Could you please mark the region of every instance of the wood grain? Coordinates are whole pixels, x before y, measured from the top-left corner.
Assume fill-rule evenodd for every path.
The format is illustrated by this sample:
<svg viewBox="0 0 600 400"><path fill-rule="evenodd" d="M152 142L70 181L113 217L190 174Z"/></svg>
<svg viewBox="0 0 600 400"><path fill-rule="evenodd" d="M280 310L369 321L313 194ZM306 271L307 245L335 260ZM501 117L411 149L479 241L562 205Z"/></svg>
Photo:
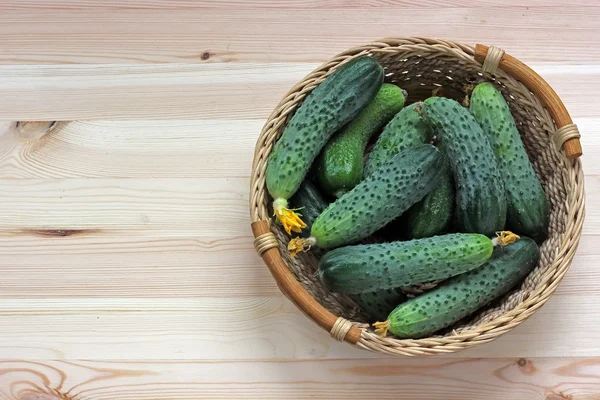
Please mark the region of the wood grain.
<svg viewBox="0 0 600 400"><path fill-rule="evenodd" d="M278 64L247 63L243 64L163 65L113 65L93 66L89 65L32 67L24 66L0 66L0 89L2 93L0 119L11 120L34 120L117 119L129 119L133 118L150 119L164 118L169 119L265 119L296 79L309 73L317 65L300 63L289 66Z"/></svg>
<svg viewBox="0 0 600 400"><path fill-rule="evenodd" d="M227 129L228 120L265 120L291 86L318 67L319 63L252 63L201 64L81 65L18 66L0 65L0 120L52 120L105 119L117 120L140 119L198 119L223 120L223 128ZM533 63L529 65L546 79L563 100L573 118L597 116L594 93L600 89L600 68L596 65L579 65L572 62L564 65Z"/></svg>
<svg viewBox="0 0 600 400"><path fill-rule="evenodd" d="M59 231L55 233L25 231L0 234L0 264L3 276L0 282L0 298L53 298L134 297L163 298L223 297L279 296L280 292L264 264L256 254L252 245L252 238L249 232L244 236L229 236L218 238L181 230L162 230L158 231L119 231L73 232Z"/></svg>
<svg viewBox="0 0 600 400"><path fill-rule="evenodd" d="M0 179L37 178L243 178L249 177L256 137L265 122L260 120L165 120L139 121L75 121L59 123L50 134L38 140L24 140L14 133L14 122L0 122ZM590 117L576 119L582 136L582 145L586 151L595 154L600 151L600 118ZM584 157L583 161L587 175L600 175L600 164Z"/></svg>
<svg viewBox="0 0 600 400"><path fill-rule="evenodd" d="M0 297L25 299L64 298L91 298L116 297L171 298L279 296L280 292L261 259L255 254L250 233L245 236L216 238L184 230L157 230L153 231L115 231L42 233L27 231L0 233L0 264L3 274L0 284ZM598 287L595 261L600 255L596 245L600 235L584 235L572 267L558 288L557 293L570 296L593 296Z"/></svg>
<svg viewBox="0 0 600 400"><path fill-rule="evenodd" d="M208 178L114 179L16 179L0 180L0 196L3 200L0 204L0 230L30 230L34 231L77 230L167 229L191 229L198 233L209 232L215 237L246 234L249 230L249 217L247 209L249 180L245 178Z"/></svg>
<svg viewBox="0 0 600 400"><path fill-rule="evenodd" d="M367 9L384 7L396 9L415 8L470 8L487 7L510 8L515 6L508 3L499 3L493 0L471 0L467 1L459 0L288 0L284 2L273 0L257 0L249 2L242 0L205 0L201 1L185 0L131 0L98 2L91 0L3 0L2 9L8 10L63 9L75 9L79 10L108 9L114 10L125 9L152 9L156 10L169 9L183 9L192 11L210 9L234 9L253 10L276 9L292 10L303 9ZM519 2L519 7L556 7L564 6L564 1L556 0L524 0ZM575 0L569 4L588 7L598 7L598 3L587 0Z"/></svg>
<svg viewBox="0 0 600 400"><path fill-rule="evenodd" d="M256 120L156 120L152 121L75 121L59 123L51 133L37 140L25 140L16 134L13 122L0 122L0 178L200 178L245 178L249 176L256 137L265 121Z"/></svg>
<svg viewBox="0 0 600 400"><path fill-rule="evenodd" d="M600 52L596 40L600 32L600 8L565 5L550 7L498 7L472 8L467 1L466 7L449 7L432 12L431 8L415 7L378 7L367 9L321 9L309 7L304 9L266 8L255 12L241 8L209 8L194 12L184 8L98 9L38 8L3 10L0 14L0 36L2 40L0 59L4 63L22 64L121 63L150 63L181 62L185 63L238 62L324 61L337 53L357 45L382 38L411 35L453 39L473 44L477 42L504 48L524 62L541 61L591 63L600 61Z"/></svg>
<svg viewBox="0 0 600 400"><path fill-rule="evenodd" d="M257 294L253 297L143 298L90 298L2 299L0 310L0 353L6 358L49 359L146 360L249 360L344 359L348 357L378 359L391 357L358 349L333 340L327 333L298 311L296 307L281 295L267 298ZM600 325L600 299L596 296L555 294L550 301L533 316L510 333L493 342L453 355L462 358L500 357L538 357L550 354L554 357L599 357L600 353L597 344L600 339L600 331L589 328Z"/></svg>
<svg viewBox="0 0 600 400"><path fill-rule="evenodd" d="M179 400L244 398L251 399L328 399L334 398L362 399L374 396L378 398L393 398L400 392L404 398L428 400L440 399L449 400L512 399L543 400L596 400L600 391L599 359L561 358L516 358L479 360L443 359L418 361L349 359L345 360L294 362L204 362L200 361L180 362L151 362L141 363L133 361L112 362L96 361L36 361L6 360L0 361L0 386L5 400L72 400L79 399L112 400L116 398L154 400ZM233 370L240 374L233 383L230 379ZM81 380L73 381L72 376L80 376ZM332 377L326 383L323 376Z"/></svg>
<svg viewBox="0 0 600 400"><path fill-rule="evenodd" d="M249 180L245 178L182 178L138 179L134 178L92 179L0 179L0 230L8 231L99 230L156 229L188 229L198 233L209 232L216 237L227 235L239 236L248 232L249 215L247 210L248 198L247 189ZM584 234L600 234L600 176L591 175L585 178L588 208Z"/></svg>

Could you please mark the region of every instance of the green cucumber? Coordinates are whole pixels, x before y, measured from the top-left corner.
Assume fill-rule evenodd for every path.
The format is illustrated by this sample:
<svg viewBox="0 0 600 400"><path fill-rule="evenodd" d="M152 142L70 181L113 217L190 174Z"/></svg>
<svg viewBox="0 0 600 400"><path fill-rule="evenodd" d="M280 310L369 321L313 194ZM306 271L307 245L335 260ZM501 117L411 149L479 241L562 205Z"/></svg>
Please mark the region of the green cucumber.
<svg viewBox="0 0 600 400"><path fill-rule="evenodd" d="M352 299L357 302L361 309L369 315L371 321L377 321L384 320L394 308L406 300L406 296L398 289L386 289L388 290L370 292L351 295Z"/></svg>
<svg viewBox="0 0 600 400"><path fill-rule="evenodd" d="M416 103L403 108L385 127L369 154L365 167L365 176L369 176L376 170L386 163L397 153L407 148L417 146L429 142L431 138L432 134L431 130L428 124L424 123L420 115L416 110L420 107L420 103Z"/></svg>
<svg viewBox="0 0 600 400"><path fill-rule="evenodd" d="M386 163L395 154L403 149L419 145L431 140L433 135L431 127L424 122L418 110L422 107L422 103L415 103L406 107L391 120L380 136L369 155L365 168L366 177L375 169ZM442 175L439 185L406 212L402 219L406 227L405 231L409 238L422 238L437 235L445 232L452 218L454 203L454 190L452 178L448 168L448 173Z"/></svg>
<svg viewBox="0 0 600 400"><path fill-rule="evenodd" d="M448 280L436 288L420 296L403 303L391 312L386 321L374 324L378 333L385 336L388 330L399 338L419 338L428 336L442 329L450 326L461 319L473 313L493 300L498 298L509 292L516 285L534 268L540 257L539 248L532 239L523 237L514 243L504 247L496 247L491 258L482 266L472 271Z"/></svg>
<svg viewBox="0 0 600 400"><path fill-rule="evenodd" d="M330 137L343 126L354 118L375 96L383 81L383 68L375 59L367 56L361 56L341 66L311 92L297 110L285 127L281 137L276 143L268 159L266 171L266 183L268 191L274 200L273 206L275 215L288 233L292 231L299 232L306 226L293 210L288 209L288 200L296 191L304 179L314 160Z"/></svg>
<svg viewBox="0 0 600 400"><path fill-rule="evenodd" d="M503 229L506 221L506 201L503 183L494 153L488 138L471 113L454 100L440 97L433 97L428 99L423 103L422 112L425 121L431 124L433 128L439 136L440 146L448 157L453 170L456 192L456 214L460 231L465 232L481 233L490 236Z"/></svg>
<svg viewBox="0 0 600 400"><path fill-rule="evenodd" d="M481 265L492 256L493 246L492 240L483 235L475 234L456 233L409 241L367 245L347 246L330 251L321 258L318 273L325 286L331 291L351 294L396 288L447 278L467 272Z"/></svg>
<svg viewBox="0 0 600 400"><path fill-rule="evenodd" d="M476 86L472 93L470 100L470 110L485 132L489 137L496 156L504 184L507 201L507 224L513 230L540 241L546 237L549 220L549 206L543 189L529 159L509 107L501 93L494 85L487 81Z"/></svg>
<svg viewBox="0 0 600 400"><path fill-rule="evenodd" d="M307 239L293 238L288 247L292 255L315 245L321 248L331 248L357 242L367 237L400 215L432 190L439 181L439 170L444 166L444 159L440 152L433 145L423 145L405 150L396 155L389 162L333 203L317 218L311 229L311 236Z"/></svg>
<svg viewBox="0 0 600 400"><path fill-rule="evenodd" d="M390 119L402 109L405 101L406 93L396 85L384 83L373 100L349 123L327 143L320 155L317 164L317 176L319 187L331 196L339 197L359 183L363 178L363 160L366 146L370 138L388 123Z"/></svg>
<svg viewBox="0 0 600 400"><path fill-rule="evenodd" d="M409 238L414 239L429 237L441 234L447 231L451 222L454 209L454 202L455 194L453 177L448 165L446 171L441 173L442 177L437 187L432 190L425 198L410 208L405 214L405 230Z"/></svg>
<svg viewBox="0 0 600 400"><path fill-rule="evenodd" d="M351 296L354 301L369 315L372 321L384 319L397 305L406 300L406 296L398 290L386 290L361 294ZM305 180L290 200L292 206L300 209L301 216L309 229L316 219L329 204L322 195L315 185L310 180ZM317 257L322 256L322 250L317 247L311 249ZM303 236L307 236L311 233L307 229L298 235Z"/></svg>

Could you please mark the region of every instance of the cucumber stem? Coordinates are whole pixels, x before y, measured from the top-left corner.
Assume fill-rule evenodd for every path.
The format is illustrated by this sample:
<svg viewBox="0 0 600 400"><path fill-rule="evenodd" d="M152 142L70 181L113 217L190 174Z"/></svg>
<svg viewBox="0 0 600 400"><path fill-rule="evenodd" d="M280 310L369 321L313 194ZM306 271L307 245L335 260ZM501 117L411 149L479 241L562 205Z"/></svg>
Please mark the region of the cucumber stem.
<svg viewBox="0 0 600 400"><path fill-rule="evenodd" d="M443 86L438 86L432 91L431 96L432 97L443 97L443 93L444 89Z"/></svg>
<svg viewBox="0 0 600 400"><path fill-rule="evenodd" d="M465 107L469 107L470 105L470 98L468 94L466 94L462 102L462 105Z"/></svg>
<svg viewBox="0 0 600 400"><path fill-rule="evenodd" d="M421 117L423 116L422 109L423 104L424 103L420 102L414 107L414 111L418 113Z"/></svg>
<svg viewBox="0 0 600 400"><path fill-rule="evenodd" d="M469 107L470 105L470 96L472 93L475 87L474 84L467 84L463 86L463 91L465 92L465 96L462 102L462 105L465 107Z"/></svg>
<svg viewBox="0 0 600 400"><path fill-rule="evenodd" d="M383 322L376 322L372 325L375 327L375 333L382 337L386 337L390 326L390 322L391 321L387 320Z"/></svg>
<svg viewBox="0 0 600 400"><path fill-rule="evenodd" d="M500 232L496 232L497 237L492 239L492 242L494 247L499 245L503 247L508 245L509 244L513 243L519 239L520 239L520 236L510 231L498 231Z"/></svg>
<svg viewBox="0 0 600 400"><path fill-rule="evenodd" d="M317 242L315 238L311 236L312 237L306 238L295 238L290 241L288 245L288 249L292 258L294 258L297 253L302 252L308 251Z"/></svg>
<svg viewBox="0 0 600 400"><path fill-rule="evenodd" d="M277 219L282 225L287 233L291 234L292 230L294 232L301 233L303 228L306 228L307 226L300 217L302 215L297 213L294 211L299 209L289 209L287 200L283 198L278 198L273 202L274 214Z"/></svg>

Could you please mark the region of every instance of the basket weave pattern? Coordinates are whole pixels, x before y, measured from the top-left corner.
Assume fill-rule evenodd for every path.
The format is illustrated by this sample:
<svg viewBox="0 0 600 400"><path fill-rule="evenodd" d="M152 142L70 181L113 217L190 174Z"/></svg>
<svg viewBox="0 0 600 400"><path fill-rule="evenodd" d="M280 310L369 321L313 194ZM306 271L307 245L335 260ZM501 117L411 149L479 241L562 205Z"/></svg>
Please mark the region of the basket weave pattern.
<svg viewBox="0 0 600 400"><path fill-rule="evenodd" d="M390 354L412 356L449 353L491 341L519 324L530 316L547 301L568 269L578 244L584 217L584 199L583 176L580 159L567 157L561 146L568 140L579 137L576 127L571 125L558 129L550 112L528 86L498 67L504 53L491 47L483 64L475 59L475 48L454 42L419 38L402 39L388 39L352 49L337 56L314 71L291 89L270 116L261 133L256 146L251 183L250 208L252 222L269 221L276 240L269 234L263 235L260 253L277 246L281 257L295 278L313 298L334 315L340 317L333 326L320 324L332 330L332 335L341 341L351 328L360 328L358 340L347 340L362 348ZM433 90L442 90L444 95L458 99L465 98L465 84L489 80L494 81L500 88L508 101L529 155L550 203L551 214L548 238L541 247L540 263L516 290L443 335L414 340L402 340L391 337L382 338L372 331L354 302L345 296L329 292L314 276L318 261L310 252L291 260L287 250L289 238L277 224L271 222L271 199L266 191L265 174L267 159L284 126L306 95L341 64L362 54L369 54L376 58L385 69L386 82L393 82L409 92L409 101L420 100L430 96ZM295 301L283 285L279 282L282 291ZM352 324L343 324L348 319Z"/></svg>

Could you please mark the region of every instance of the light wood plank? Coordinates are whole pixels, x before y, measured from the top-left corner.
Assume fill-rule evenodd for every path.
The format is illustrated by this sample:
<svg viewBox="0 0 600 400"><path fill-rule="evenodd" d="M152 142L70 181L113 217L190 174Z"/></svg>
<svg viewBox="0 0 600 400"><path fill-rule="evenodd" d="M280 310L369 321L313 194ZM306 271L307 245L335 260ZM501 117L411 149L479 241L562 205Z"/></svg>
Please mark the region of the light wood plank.
<svg viewBox="0 0 600 400"><path fill-rule="evenodd" d="M134 119L265 119L292 85L311 71L316 64L256 64L152 65L104 65L44 66L42 71L36 66L0 66L0 90L4 93L0 102L0 119L13 120Z"/></svg>
<svg viewBox="0 0 600 400"><path fill-rule="evenodd" d="M414 8L460 8L491 7L507 8L516 7L512 3L502 3L492 0L337 0L288 0L284 2L276 0L255 0L251 1L237 0L205 0L201 1L185 0L134 0L97 2L92 0L5 0L0 8L6 10L62 9L83 10L109 9L113 10L128 9L184 9L192 11L198 11L208 9L222 9L226 10L235 9L253 10L276 9L290 10L305 9L367 9L384 7L397 9ZM519 2L518 7L560 7L565 5L564 1L556 0L523 0ZM590 7L599 6L596 2L588 0L574 0L570 5Z"/></svg>
<svg viewBox="0 0 600 400"><path fill-rule="evenodd" d="M30 180L0 180L0 196L3 200L0 204L0 230L31 230L37 232L47 230L91 230L106 229L110 230L131 229L192 229L199 234L206 232L217 237L246 235L249 231L249 207L248 202L249 180L245 178L218 179L214 178L188 178L166 179L52 179Z"/></svg>
<svg viewBox="0 0 600 400"><path fill-rule="evenodd" d="M156 299L126 299L122 298L98 299L74 302L70 299L46 299L40 301L25 299L3 301L0 307L0 323L4 327L0 333L0 358L51 359L75 359L79 358L113 360L131 359L140 361L155 360L178 360L301 359L327 357L337 358L355 354L368 357L370 353L348 347L335 341L298 311L288 300L282 296L275 298L250 298Z"/></svg>
<svg viewBox="0 0 600 400"><path fill-rule="evenodd" d="M323 361L287 362L153 362L141 363L133 361L113 362L78 360L74 362L5 360L0 361L0 391L6 400L58 400L85 399L104 400L127 399L163 400L222 399L240 398L249 399L332 399L397 398L399 392L403 398L429 400L532 399L559 400L597 400L600 389L599 358L536 358L531 359L499 359L477 360L454 359L402 360L367 360L359 359Z"/></svg>
<svg viewBox="0 0 600 400"><path fill-rule="evenodd" d="M0 179L31 178L142 178L249 177L255 144L265 120L160 120L155 121L75 121L59 123L50 133L38 140L23 140L14 133L14 122L0 122ZM584 172L588 175L600 175L600 162L588 156L600 152L600 118L575 118L582 136Z"/></svg>
<svg viewBox="0 0 600 400"><path fill-rule="evenodd" d="M524 8L449 8L435 10L419 7L356 9L298 9L291 13L289 9L266 9L256 12L236 8L210 9L194 12L184 9L95 9L93 13L88 10L56 9L28 9L6 10L0 13L0 35L3 39L0 56L3 63L23 64L62 63L116 63L167 62L204 63L208 60L212 62L245 61L322 61L343 50L373 40L405 34L454 39L473 45L477 42L499 46L527 62L538 60L596 62L600 61L600 51L595 40L600 32L599 7L576 7L567 5L560 7Z"/></svg>
<svg viewBox="0 0 600 400"><path fill-rule="evenodd" d="M86 298L99 297L146 297L150 298L279 296L280 292L267 268L254 251L252 236L216 238L208 235L200 236L187 232L162 230L149 232L116 232L76 233L72 236L40 235L28 233L13 233L0 235L0 264L2 272L0 283L0 298L27 298L72 297Z"/></svg>
<svg viewBox="0 0 600 400"><path fill-rule="evenodd" d="M319 65L314 63L250 63L107 65L70 65L24 66L0 65L0 120L52 120L105 119L117 120L138 119L158 119L265 120L283 97L287 91ZM600 89L600 64L587 65L546 63L532 63L532 68L536 69L556 90L574 118L598 116L595 105L594 89Z"/></svg>
<svg viewBox="0 0 600 400"><path fill-rule="evenodd" d="M72 233L39 235L31 232L0 232L0 265L3 273L0 282L0 297L38 299L68 297L86 298L121 297L168 298L280 296L280 292L263 262L254 252L252 236L214 238L208 234L203 235L183 230L157 230L153 231L111 231ZM595 262L600 256L600 251L597 247L598 235L584 235L571 268L558 288L558 294L594 296L600 283Z"/></svg>
<svg viewBox="0 0 600 400"><path fill-rule="evenodd" d="M0 123L0 178L88 177L93 178L167 178L221 177L225 178L246 177L250 175L255 143L265 121L259 120L162 120L158 121L75 121L59 123L50 133L38 140L22 140L15 132L13 122Z"/></svg>
<svg viewBox="0 0 600 400"><path fill-rule="evenodd" d="M74 230L79 231L147 229L184 229L193 231L200 235L208 232L215 237L247 235L250 223L248 206L249 179L243 178L220 179L216 178L106 179L0 179L0 231L32 231L37 234L41 231ZM600 234L600 176L586 176L587 210L584 234Z"/></svg>
<svg viewBox="0 0 600 400"><path fill-rule="evenodd" d="M147 360L237 360L340 358L350 357L383 359L387 357L337 342L301 313L283 296L278 297L169 299L117 298L99 298L74 301L70 298L26 299L3 299L0 305L0 358L50 359ZM560 357L564 356L591 357L600 356L598 345L600 317L597 311L600 304L599 296L576 296L557 294L533 316L511 332L491 343L461 352L458 356L469 358L494 357Z"/></svg>

